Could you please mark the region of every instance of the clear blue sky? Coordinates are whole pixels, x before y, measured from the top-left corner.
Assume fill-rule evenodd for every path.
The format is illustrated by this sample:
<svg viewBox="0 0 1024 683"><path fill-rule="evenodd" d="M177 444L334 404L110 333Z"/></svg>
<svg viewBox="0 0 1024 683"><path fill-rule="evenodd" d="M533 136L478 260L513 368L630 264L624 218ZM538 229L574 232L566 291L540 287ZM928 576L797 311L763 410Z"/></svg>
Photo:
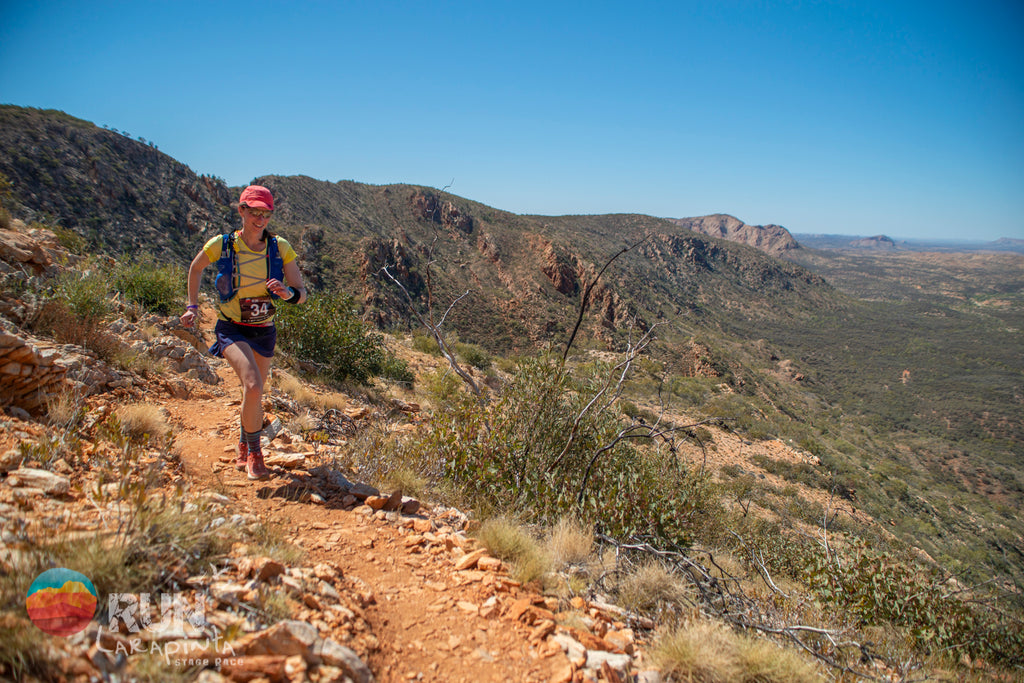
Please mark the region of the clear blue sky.
<svg viewBox="0 0 1024 683"><path fill-rule="evenodd" d="M948 238L1024 238L1024 4L1021 0L813 2L556 2L387 2L74 1L0 0L0 103L55 109L144 138L194 170L240 185L262 174L305 174L322 180L426 184L515 213L564 214L635 212L670 218L727 212L751 224L779 223L793 232Z"/></svg>

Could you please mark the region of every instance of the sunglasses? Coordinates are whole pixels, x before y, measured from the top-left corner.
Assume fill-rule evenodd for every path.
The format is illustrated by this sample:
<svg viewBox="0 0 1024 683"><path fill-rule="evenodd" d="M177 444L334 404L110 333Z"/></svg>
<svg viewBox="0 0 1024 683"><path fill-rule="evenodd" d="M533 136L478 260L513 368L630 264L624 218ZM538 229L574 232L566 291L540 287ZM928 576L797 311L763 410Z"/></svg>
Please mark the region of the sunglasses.
<svg viewBox="0 0 1024 683"><path fill-rule="evenodd" d="M255 218L264 219L269 219L273 212L270 210L257 209L249 207L246 207L248 212Z"/></svg>

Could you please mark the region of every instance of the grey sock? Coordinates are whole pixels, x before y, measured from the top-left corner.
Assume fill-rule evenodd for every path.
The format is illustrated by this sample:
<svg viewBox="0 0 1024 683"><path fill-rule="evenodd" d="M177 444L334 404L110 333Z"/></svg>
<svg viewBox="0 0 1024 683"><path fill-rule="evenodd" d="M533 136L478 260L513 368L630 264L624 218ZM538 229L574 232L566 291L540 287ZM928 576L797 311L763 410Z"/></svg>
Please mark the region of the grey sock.
<svg viewBox="0 0 1024 683"><path fill-rule="evenodd" d="M262 429L256 432L250 433L243 430L242 435L243 433L242 439L247 445L250 452L261 450L261 444L260 440L262 435Z"/></svg>

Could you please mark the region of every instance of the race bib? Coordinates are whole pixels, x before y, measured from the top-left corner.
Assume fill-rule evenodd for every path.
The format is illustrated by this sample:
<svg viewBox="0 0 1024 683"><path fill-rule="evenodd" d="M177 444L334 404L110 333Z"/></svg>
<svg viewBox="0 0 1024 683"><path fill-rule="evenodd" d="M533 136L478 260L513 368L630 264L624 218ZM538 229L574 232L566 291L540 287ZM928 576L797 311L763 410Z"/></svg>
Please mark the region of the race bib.
<svg viewBox="0 0 1024 683"><path fill-rule="evenodd" d="M241 312L241 323L250 325L262 323L269 319L274 315L275 307L270 297L255 297L253 298L243 298L239 300Z"/></svg>

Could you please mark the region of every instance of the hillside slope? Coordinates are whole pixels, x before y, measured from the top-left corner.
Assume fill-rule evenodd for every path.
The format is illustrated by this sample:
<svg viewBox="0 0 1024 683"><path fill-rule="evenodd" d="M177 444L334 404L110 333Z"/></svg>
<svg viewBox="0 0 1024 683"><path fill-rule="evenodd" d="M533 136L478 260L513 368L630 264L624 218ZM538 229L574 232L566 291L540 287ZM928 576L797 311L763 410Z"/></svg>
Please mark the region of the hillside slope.
<svg viewBox="0 0 1024 683"><path fill-rule="evenodd" d="M429 188L398 185L375 187L350 182L328 183L303 177L265 176L257 179L281 198L276 221L282 233L296 238L315 287L356 289L373 320L385 326L406 324L411 315L401 292L380 271L387 265L422 307L430 291L434 307L441 311L466 291L470 294L452 313L453 326L467 339L501 351L529 348L564 338L575 317L581 294L605 263L623 249L633 247L615 260L615 276L599 282L589 298L595 315L588 332L609 345L632 324L649 325L658 320L691 317L702 323L718 321L720 312L738 304L747 313L770 316L827 302L833 293L823 280L803 268L771 258L754 249L684 230L667 220L638 215L573 216L551 217L514 215Z"/></svg>
<svg viewBox="0 0 1024 683"><path fill-rule="evenodd" d="M998 299L952 305L950 297L902 302L861 300L865 287L845 294L828 283L858 281L885 290L893 275L873 271L842 277L812 254L792 257L805 265L778 260L755 249L687 230L668 220L639 215L521 217L434 189L407 185L380 186L269 175L256 180L272 188L279 203L273 226L296 245L313 292L346 291L355 295L366 318L395 331L413 330L411 307L441 316L455 300L445 330L503 356L563 344L574 324L583 292L594 283L578 349L621 349L637 331L660 323L648 375L635 386L635 402L664 400L728 419L751 438L779 437L820 458L821 473L794 466L777 470L791 482L810 481L823 492L844 491L877 518L887 519L900 540L923 549L942 566L979 582L994 578L1019 599L1024 581L1024 465L1019 416L1024 370L1019 341L1020 283L1015 279ZM88 240L88 251L133 257L147 251L183 266L207 238L228 228L237 217L229 207L238 192L215 179L200 177L151 146L60 113L0 107L0 171L11 181L15 215L63 225ZM896 266L903 292L916 288L912 271ZM414 297L412 305L382 273L386 267ZM858 268L863 261L847 260L842 268ZM595 275L618 254L601 279Z"/></svg>
<svg viewBox="0 0 1024 683"><path fill-rule="evenodd" d="M28 219L55 221L87 238L96 249L115 255L145 251L181 260L194 256L194 235L210 235L225 231L232 215L227 205L233 198L221 181L196 175L187 167L149 145L60 112L0 105L0 173L9 179Z"/></svg>
<svg viewBox="0 0 1024 683"><path fill-rule="evenodd" d="M270 187L278 200L275 228L296 243L312 286L357 292L369 318L384 326L407 326L412 318L403 294L379 272L389 265L420 305L425 307L428 283L433 306L442 310L467 291L471 295L452 312L453 325L467 338L496 350L530 349L566 336L583 290L609 258L627 246L644 242L616 261L617 277L604 279L590 296L597 315L588 332L608 344L636 319L641 325L682 315L715 322L718 311L742 303L741 311L773 316L809 301L823 303L831 295L823 280L800 267L768 257L758 250L686 230L669 220L635 215L540 217L511 214L434 189L403 185L375 186L346 181L330 183L303 177L265 176L254 180ZM216 178L202 177L149 145L58 112L2 106L0 110L0 172L9 179L25 218L55 221L87 239L92 248L116 256L149 252L164 260L187 263L205 240L238 223L230 204L238 195Z"/></svg>

